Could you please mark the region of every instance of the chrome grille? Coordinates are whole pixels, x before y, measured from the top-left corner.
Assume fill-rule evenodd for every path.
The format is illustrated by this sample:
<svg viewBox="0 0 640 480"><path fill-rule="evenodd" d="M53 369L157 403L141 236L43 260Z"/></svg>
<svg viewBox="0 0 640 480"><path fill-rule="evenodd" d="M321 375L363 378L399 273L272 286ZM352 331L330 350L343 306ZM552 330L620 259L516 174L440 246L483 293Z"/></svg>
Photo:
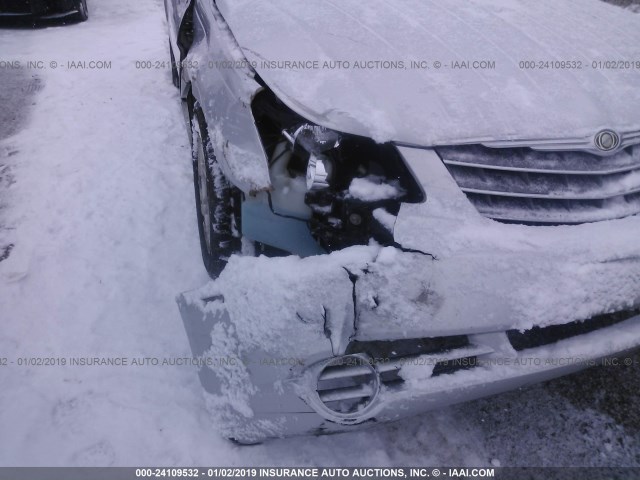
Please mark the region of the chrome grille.
<svg viewBox="0 0 640 480"><path fill-rule="evenodd" d="M491 148L477 145L437 148L438 153L462 190L483 215L499 221L532 224L578 224L620 218L640 213L640 145L629 147L614 155L604 157L586 152L548 152L536 151L526 148Z"/></svg>

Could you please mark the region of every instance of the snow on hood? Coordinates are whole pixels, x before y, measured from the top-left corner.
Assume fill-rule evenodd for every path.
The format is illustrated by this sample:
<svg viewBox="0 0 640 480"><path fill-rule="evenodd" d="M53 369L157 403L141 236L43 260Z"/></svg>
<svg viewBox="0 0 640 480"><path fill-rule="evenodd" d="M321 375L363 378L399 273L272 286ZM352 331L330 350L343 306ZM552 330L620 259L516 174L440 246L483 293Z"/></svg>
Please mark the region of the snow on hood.
<svg viewBox="0 0 640 480"><path fill-rule="evenodd" d="M640 130L640 69L593 69L593 61L640 61L640 16L596 0L500 0L434 1L412 0L332 0L318 1L290 0L217 0L217 4L248 59L256 63L256 71L286 104L313 122L342 131L370 136L379 141L395 141L425 146L495 140L550 139L593 135L601 129ZM581 61L581 70L558 69L532 70L520 68L520 61ZM305 61L310 68L268 68L263 61ZM355 62L394 61L397 68L355 68ZM473 69L473 61L495 61L495 69ZM428 69L411 68L411 61L428 61ZM350 68L328 68L336 61L350 62ZM467 61L470 68L453 69L454 61L463 67ZM442 64L440 69L433 68L436 61Z"/></svg>

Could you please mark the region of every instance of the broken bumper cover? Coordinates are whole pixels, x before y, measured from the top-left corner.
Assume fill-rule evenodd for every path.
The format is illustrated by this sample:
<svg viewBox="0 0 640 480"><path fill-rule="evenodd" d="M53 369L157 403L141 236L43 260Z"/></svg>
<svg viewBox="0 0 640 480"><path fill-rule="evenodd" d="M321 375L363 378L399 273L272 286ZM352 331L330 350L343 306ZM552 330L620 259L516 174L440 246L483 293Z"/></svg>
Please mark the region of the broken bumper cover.
<svg viewBox="0 0 640 480"><path fill-rule="evenodd" d="M460 297L439 288L449 288L449 282L416 284L396 270L402 266L427 272L440 262L420 254L362 248L325 257L268 259L264 258L233 258L220 279L197 291L181 295L178 302L193 353L202 363L199 373L211 411L224 435L248 443L285 435L342 431L378 422L394 420L423 411L492 394L566 374L596 364L601 359L640 347L640 311L624 305L613 307L617 314L603 314L582 322L566 317L572 323L519 330L499 315L509 310L507 298L500 304L493 297L482 303L474 303L473 317L458 323L453 316L448 325L438 317L450 301L467 311L468 305L463 303L466 286L460 285ZM393 291L396 280L404 285L405 295L390 302L397 313L391 317L384 304L389 298L383 289ZM361 257L362 263L358 268L353 257ZM380 273L386 270L394 272L389 278ZM400 328L402 317L408 327Z"/></svg>
<svg viewBox="0 0 640 480"><path fill-rule="evenodd" d="M204 361L199 373L215 423L225 436L249 443L284 435L341 431L378 422L393 420L427 410L488 395L569 373L640 347L640 217L569 227L531 227L501 224L481 217L464 196L432 150L399 149L429 195L425 204L402 206L393 234L402 248L354 247L327 255L304 258L233 257L219 279L198 290L181 295L178 302L194 356Z"/></svg>

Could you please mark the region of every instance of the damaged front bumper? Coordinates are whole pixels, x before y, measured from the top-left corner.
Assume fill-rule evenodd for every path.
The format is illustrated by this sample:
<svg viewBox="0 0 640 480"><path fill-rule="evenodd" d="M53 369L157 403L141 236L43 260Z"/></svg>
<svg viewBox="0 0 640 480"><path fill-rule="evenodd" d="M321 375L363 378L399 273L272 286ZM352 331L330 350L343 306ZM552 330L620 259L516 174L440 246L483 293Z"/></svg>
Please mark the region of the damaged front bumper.
<svg viewBox="0 0 640 480"><path fill-rule="evenodd" d="M640 346L640 217L569 227L531 227L501 224L481 217L464 196L433 151L403 148L401 152L428 195L426 203L402 205L393 233L400 247L353 247L327 255L304 258L233 257L220 278L197 291L180 295L178 302L194 356L204 361L199 373L211 411L224 435L248 443L285 435L342 431L377 422L394 420L423 411L492 394L569 373Z"/></svg>

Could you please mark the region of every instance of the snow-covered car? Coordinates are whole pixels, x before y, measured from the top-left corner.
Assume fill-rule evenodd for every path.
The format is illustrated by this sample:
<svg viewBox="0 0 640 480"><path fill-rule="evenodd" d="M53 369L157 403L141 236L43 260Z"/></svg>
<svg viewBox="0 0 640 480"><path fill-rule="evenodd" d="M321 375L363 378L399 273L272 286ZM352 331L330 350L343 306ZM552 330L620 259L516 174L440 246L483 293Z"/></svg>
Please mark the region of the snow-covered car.
<svg viewBox="0 0 640 480"><path fill-rule="evenodd" d="M9 17L32 17L42 19L53 19L73 17L80 21L86 21L88 18L87 0L0 0L0 18Z"/></svg>
<svg viewBox="0 0 640 480"><path fill-rule="evenodd" d="M179 296L179 307L210 407L223 434L244 443L291 434L338 432L386 421L563 375L639 347L640 334L640 17L597 0L573 2L515 0L415 1L166 0L174 83L180 88L192 139L197 215L204 261L213 279L206 287ZM290 256L248 256L252 246L287 252Z"/></svg>

